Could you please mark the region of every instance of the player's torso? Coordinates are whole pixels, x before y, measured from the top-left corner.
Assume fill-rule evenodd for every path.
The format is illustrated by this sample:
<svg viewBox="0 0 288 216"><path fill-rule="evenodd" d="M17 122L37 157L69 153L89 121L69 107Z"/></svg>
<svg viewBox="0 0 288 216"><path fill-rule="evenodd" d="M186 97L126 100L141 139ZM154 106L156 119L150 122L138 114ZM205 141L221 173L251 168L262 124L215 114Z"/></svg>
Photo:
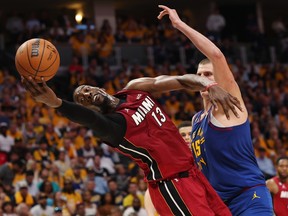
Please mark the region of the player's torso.
<svg viewBox="0 0 288 216"><path fill-rule="evenodd" d="M279 177L274 177L273 179L277 185L278 187L278 193L274 195L273 196L273 201L275 214L278 216L281 216L288 215L288 183L283 183L279 181Z"/></svg>
<svg viewBox="0 0 288 216"><path fill-rule="evenodd" d="M165 178L177 173L188 170L192 167L193 161L192 154L173 123L157 102L153 99L151 95L146 92L134 90L125 90L115 95L120 98L124 96L126 101L116 110L119 112L125 117L127 126L125 137L123 143L120 144L118 150L134 159L147 175L148 180L153 180Z"/></svg>
<svg viewBox="0 0 288 216"><path fill-rule="evenodd" d="M254 154L254 152L251 140L249 122L247 121L243 124L232 127L217 127L211 123L209 113L202 118L201 117L202 112L197 113L194 121L191 135L192 137L192 142L191 146L194 157L198 165L211 184L218 193L222 199L228 199L232 197L244 188L260 184L264 184L265 182L264 178L257 164Z"/></svg>

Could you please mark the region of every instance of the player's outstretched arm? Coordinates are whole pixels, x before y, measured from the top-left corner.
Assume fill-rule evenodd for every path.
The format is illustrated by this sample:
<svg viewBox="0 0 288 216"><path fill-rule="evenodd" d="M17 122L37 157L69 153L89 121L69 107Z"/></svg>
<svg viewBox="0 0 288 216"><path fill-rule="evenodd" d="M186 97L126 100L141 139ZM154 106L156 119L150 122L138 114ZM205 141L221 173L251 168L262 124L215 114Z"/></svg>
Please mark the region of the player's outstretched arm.
<svg viewBox="0 0 288 216"><path fill-rule="evenodd" d="M162 19L165 15L169 16L172 25L190 39L190 40L197 48L200 51L211 61L214 67L215 72L214 76L216 81L222 87L233 95L236 96L240 96L239 94L240 92L236 82L235 83L234 77L226 61L225 57L219 48L210 40L202 34L189 26L180 19L178 15L176 10L163 5L158 6L163 10L158 14L158 19Z"/></svg>
<svg viewBox="0 0 288 216"><path fill-rule="evenodd" d="M145 91L151 93L151 94L165 92L175 90L188 89L194 91L208 91L210 99L212 104L214 104L217 110L217 104L220 104L227 118L230 118L229 114L229 110L233 110L232 111L237 118L239 116L236 110L235 111L235 106L241 110L240 101L235 97L234 97L226 91L219 87L215 85L215 82L208 79L209 78L199 76L194 74L188 74L181 76L160 76L153 78L146 77L133 80L129 82L125 88L128 89L132 89Z"/></svg>
<svg viewBox="0 0 288 216"><path fill-rule="evenodd" d="M60 107L62 103L62 99L58 98L52 89L48 87L46 83L42 77L42 82L41 84L37 84L33 79L34 78L30 77L27 79L23 77L21 77L21 80L24 87L31 95L35 100L35 101L43 103L50 107L55 108Z"/></svg>
<svg viewBox="0 0 288 216"><path fill-rule="evenodd" d="M167 92L175 90L179 90L187 88L190 90L195 91L199 91L203 90L209 85L214 82L204 77L201 77L197 75L193 74L185 74L187 75L179 76L172 76L164 75L153 78L149 77L146 77L135 79L129 82L125 88L126 89L131 89L140 90L148 92L152 94L157 93ZM189 80L189 86L181 83L180 84L179 79L182 77L187 77Z"/></svg>
<svg viewBox="0 0 288 216"><path fill-rule="evenodd" d="M114 147L118 145L122 139L125 133L126 128L125 121L122 116L123 115L113 113L108 115L104 115L100 113L94 111L81 105L63 100L57 97L53 90L48 86L44 80L39 84L34 81L32 77L26 79L22 76L22 83L24 87L31 95L35 100L35 101L43 103L50 107L55 108L59 111L66 117L70 120L74 122L90 128L94 130L96 136L102 139ZM110 135L113 134L113 136Z"/></svg>

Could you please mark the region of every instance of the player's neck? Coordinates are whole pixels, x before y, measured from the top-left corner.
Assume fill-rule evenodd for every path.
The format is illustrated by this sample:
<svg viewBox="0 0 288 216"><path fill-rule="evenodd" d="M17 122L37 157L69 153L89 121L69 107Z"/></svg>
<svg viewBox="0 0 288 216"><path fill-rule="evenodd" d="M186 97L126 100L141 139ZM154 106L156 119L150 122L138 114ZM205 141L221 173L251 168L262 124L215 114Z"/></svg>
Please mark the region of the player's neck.
<svg viewBox="0 0 288 216"><path fill-rule="evenodd" d="M284 178L279 176L279 179L281 183L288 183L288 177L286 177Z"/></svg>

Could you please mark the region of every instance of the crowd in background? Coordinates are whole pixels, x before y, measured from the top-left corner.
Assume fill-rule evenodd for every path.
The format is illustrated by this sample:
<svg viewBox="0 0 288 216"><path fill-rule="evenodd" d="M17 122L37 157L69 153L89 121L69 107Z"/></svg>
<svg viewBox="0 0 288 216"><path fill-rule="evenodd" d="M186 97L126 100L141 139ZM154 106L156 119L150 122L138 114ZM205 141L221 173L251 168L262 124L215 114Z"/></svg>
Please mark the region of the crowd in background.
<svg viewBox="0 0 288 216"><path fill-rule="evenodd" d="M3 215L97 215L102 216L115 215L143 215L143 195L147 187L141 170L133 163L120 155L107 145L93 135L93 131L69 121L56 110L34 102L22 87L14 66L2 64L0 68L0 203ZM76 86L84 83L105 88L108 93L113 94L124 87L129 80L145 76L154 77L160 75L180 75L196 72L197 63L203 56L199 54L187 39L166 22L147 24L144 19L138 20L131 17L117 17L117 30L114 35L107 19L100 28L91 28L89 21L83 22L86 30L80 30L64 15L54 19L46 13L36 14L32 13L26 18L14 12L1 19L1 33L5 34L6 47L15 51L20 44L29 38L40 37L45 38L54 43L70 43L73 49L72 61L63 74L52 79L49 84L61 98L72 100L72 93ZM207 18L207 34L216 42L227 57L246 104L251 122L251 134L258 164L267 179L275 175L275 161L279 156L288 155L288 72L287 31L281 19L274 21L275 37L272 41L277 45L277 56L279 60L271 63L268 53L268 45L258 30L257 25L252 21L247 25L253 60L247 64L241 62L237 48L237 43L222 32L225 27L225 17L219 18L219 11L213 11L212 22ZM201 107L202 100L199 94L184 90L159 95L157 98L176 125L191 118ZM109 61L113 56L114 46L118 43L138 43L153 46L155 61L143 65L123 59L120 67L116 68L110 66ZM187 59L191 59L188 66L180 64L178 50L180 46L184 47ZM83 47L88 52L89 64L86 69L81 61ZM213 17L220 21L213 27Z"/></svg>

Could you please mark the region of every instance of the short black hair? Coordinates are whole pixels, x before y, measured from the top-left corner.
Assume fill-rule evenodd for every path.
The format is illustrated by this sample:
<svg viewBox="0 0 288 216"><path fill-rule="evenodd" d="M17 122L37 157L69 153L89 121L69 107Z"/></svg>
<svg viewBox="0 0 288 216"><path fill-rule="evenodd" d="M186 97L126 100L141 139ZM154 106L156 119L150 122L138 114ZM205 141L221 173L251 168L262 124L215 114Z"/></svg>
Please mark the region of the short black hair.
<svg viewBox="0 0 288 216"><path fill-rule="evenodd" d="M18 160L13 160L10 162L14 165L18 165L20 167L24 167L25 163L26 162L22 159L16 159Z"/></svg>
<svg viewBox="0 0 288 216"><path fill-rule="evenodd" d="M26 176L34 176L34 171L32 170L26 170L25 172Z"/></svg>
<svg viewBox="0 0 288 216"><path fill-rule="evenodd" d="M276 161L276 165L278 165L281 159L282 160L288 160L288 156L281 156L279 157L278 157Z"/></svg>
<svg viewBox="0 0 288 216"><path fill-rule="evenodd" d="M178 125L178 129L182 128L183 127L187 127L192 126L191 122L189 121L183 121Z"/></svg>

